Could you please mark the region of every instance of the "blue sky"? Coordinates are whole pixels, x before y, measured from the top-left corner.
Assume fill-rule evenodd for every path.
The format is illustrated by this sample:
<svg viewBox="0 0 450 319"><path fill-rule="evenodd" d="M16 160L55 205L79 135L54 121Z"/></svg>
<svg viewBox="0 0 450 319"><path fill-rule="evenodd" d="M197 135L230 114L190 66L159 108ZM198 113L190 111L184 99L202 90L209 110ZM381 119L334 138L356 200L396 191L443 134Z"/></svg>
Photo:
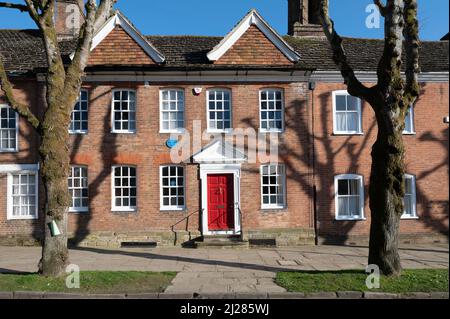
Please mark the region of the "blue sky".
<svg viewBox="0 0 450 319"><path fill-rule="evenodd" d="M162 35L190 34L195 35L215 35L220 36L224 35L252 8L256 8L269 23L281 34L287 34L287 0L149 0L119 0L117 7L128 16L133 23L145 34ZM373 0L331 0L331 14L336 23L336 27L341 34L346 36L372 38L380 38L384 35L382 29L368 29L365 24L367 16L366 7ZM449 0L419 0L419 18L421 25L421 39L426 40L438 40L448 32L449 18ZM0 9L0 28L35 28L28 16L9 9ZM10 1L20 3L20 0Z"/></svg>

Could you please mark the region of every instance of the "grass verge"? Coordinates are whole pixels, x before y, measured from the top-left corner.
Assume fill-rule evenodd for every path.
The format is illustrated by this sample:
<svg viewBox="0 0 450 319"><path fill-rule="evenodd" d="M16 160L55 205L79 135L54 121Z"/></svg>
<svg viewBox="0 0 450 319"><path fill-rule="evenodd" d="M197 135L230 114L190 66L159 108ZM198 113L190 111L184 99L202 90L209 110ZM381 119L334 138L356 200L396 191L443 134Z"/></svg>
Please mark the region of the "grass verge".
<svg viewBox="0 0 450 319"><path fill-rule="evenodd" d="M281 272L277 274L276 283L291 292L302 292L306 293L323 292L352 291L364 291L394 293L425 292L443 292L448 291L449 274L447 269L417 269L413 270L403 270L401 277L391 277L381 276L380 281L380 289L375 289L369 290L366 286L366 281L367 275L362 271L356 270L316 272Z"/></svg>
<svg viewBox="0 0 450 319"><path fill-rule="evenodd" d="M80 272L80 289L70 289L66 287L66 277L56 278L48 278L35 274L0 274L0 291L31 291L58 292L82 294L100 294L123 293L144 293L163 292L177 274L174 272L163 272L159 273L153 272L139 272L135 271L119 272L109 272L104 271L100 272Z"/></svg>

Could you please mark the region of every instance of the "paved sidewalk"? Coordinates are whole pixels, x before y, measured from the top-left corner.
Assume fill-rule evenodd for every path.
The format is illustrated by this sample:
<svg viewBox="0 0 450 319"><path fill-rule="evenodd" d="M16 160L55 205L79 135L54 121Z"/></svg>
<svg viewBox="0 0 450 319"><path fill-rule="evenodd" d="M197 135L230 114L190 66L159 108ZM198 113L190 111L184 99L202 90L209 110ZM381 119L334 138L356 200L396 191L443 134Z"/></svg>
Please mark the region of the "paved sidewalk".
<svg viewBox="0 0 450 319"><path fill-rule="evenodd" d="M99 248L81 248L70 251L71 262L80 266L81 270L140 271L175 271L179 272L165 292L170 293L230 294L249 293L281 293L286 291L273 282L276 272L294 270L325 270L364 269L367 262L368 249L364 247L334 246L303 246L297 247L232 250L207 249L157 248L121 249L115 250ZM449 264L448 246L442 245L432 246L403 246L400 251L404 268L448 268ZM36 272L41 249L36 247L0 247L0 272Z"/></svg>

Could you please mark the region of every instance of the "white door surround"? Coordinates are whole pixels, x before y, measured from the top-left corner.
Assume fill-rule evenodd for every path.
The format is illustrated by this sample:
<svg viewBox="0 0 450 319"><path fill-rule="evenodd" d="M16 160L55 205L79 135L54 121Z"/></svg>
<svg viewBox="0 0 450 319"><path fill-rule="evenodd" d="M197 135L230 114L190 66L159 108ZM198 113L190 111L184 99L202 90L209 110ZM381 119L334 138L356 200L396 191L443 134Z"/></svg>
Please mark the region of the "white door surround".
<svg viewBox="0 0 450 319"><path fill-rule="evenodd" d="M200 164L201 193L201 202L203 214L202 215L202 235L233 235L240 234L241 229L239 212L240 208L240 186L241 164ZM208 227L208 174L232 174L234 183L234 230L228 231L210 231Z"/></svg>
<svg viewBox="0 0 450 319"><path fill-rule="evenodd" d="M201 194L202 224L202 235L233 235L240 234L241 230L240 217L240 188L241 166L247 159L245 155L230 144L221 140L216 140L204 148L198 153L193 156L194 163L200 163ZM210 231L208 228L208 174L232 174L234 183L234 229L230 231Z"/></svg>

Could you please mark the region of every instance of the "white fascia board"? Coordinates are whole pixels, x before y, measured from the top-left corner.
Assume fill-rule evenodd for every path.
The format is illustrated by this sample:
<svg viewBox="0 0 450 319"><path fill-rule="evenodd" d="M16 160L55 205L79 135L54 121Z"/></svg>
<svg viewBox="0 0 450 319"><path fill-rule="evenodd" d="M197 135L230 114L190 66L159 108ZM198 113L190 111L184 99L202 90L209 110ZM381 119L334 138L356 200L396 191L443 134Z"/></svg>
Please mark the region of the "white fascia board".
<svg viewBox="0 0 450 319"><path fill-rule="evenodd" d="M91 48L91 52L114 30L116 26L121 26L130 37L137 42L142 49L157 63L163 63L165 59L164 55L157 50L120 12L118 12L108 20L95 34L93 38ZM75 53L72 53L70 57L73 59Z"/></svg>
<svg viewBox="0 0 450 319"><path fill-rule="evenodd" d="M216 61L220 59L241 37L253 24L258 27L271 42L292 62L297 62L300 60L300 56L274 29L270 27L268 23L264 20L256 10L252 10L229 34L212 50L206 55L210 61Z"/></svg>

